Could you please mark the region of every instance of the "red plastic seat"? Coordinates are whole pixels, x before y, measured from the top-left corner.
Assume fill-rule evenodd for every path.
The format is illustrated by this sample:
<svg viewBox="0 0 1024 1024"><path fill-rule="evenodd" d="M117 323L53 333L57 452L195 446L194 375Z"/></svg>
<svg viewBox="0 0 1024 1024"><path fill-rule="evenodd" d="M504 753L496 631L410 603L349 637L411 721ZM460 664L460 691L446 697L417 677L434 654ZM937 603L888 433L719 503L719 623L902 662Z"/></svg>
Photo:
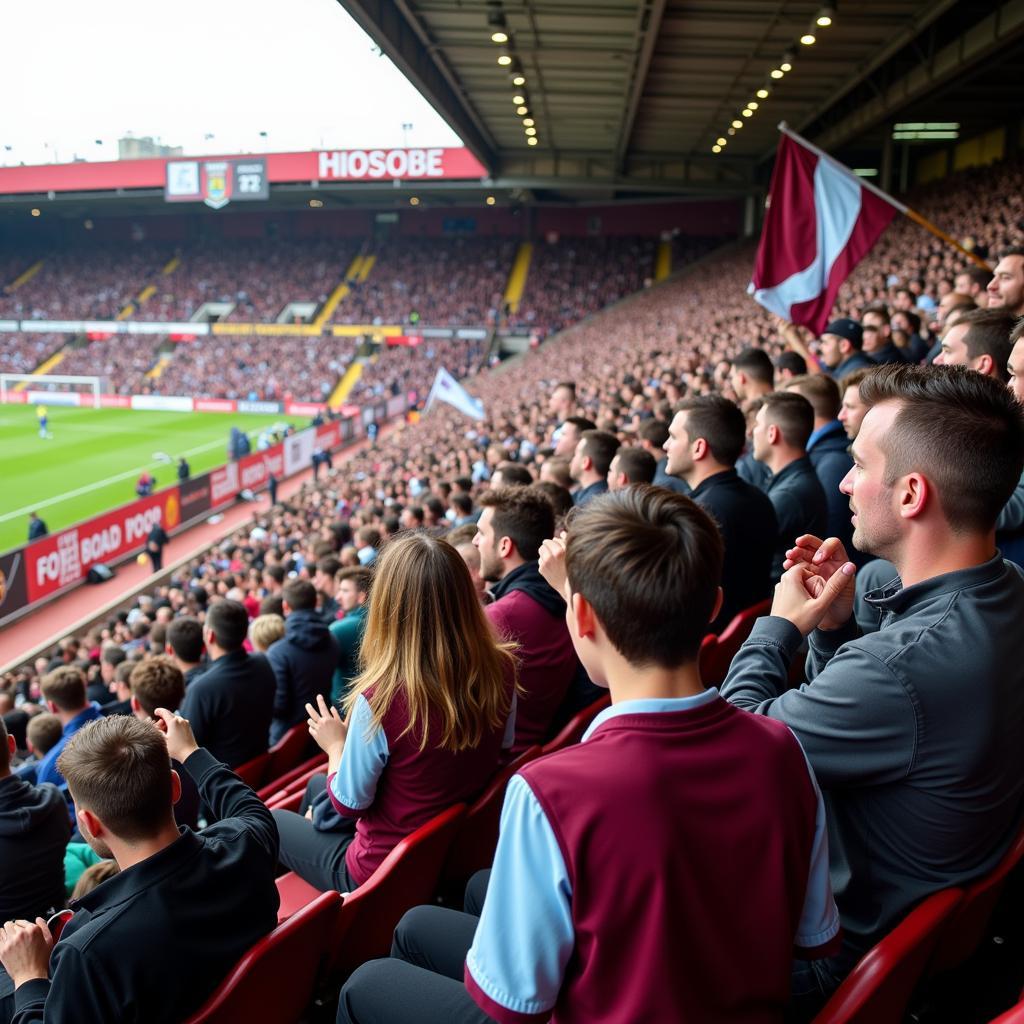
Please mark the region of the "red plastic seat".
<svg viewBox="0 0 1024 1024"><path fill-rule="evenodd" d="M766 599L736 615L717 638L717 642L706 651L703 646L700 653L700 663L701 677L707 686L719 686L725 679L732 661L745 640L749 637L757 618L770 613L771 601Z"/></svg>
<svg viewBox="0 0 1024 1024"><path fill-rule="evenodd" d="M305 794L303 789L298 789L292 792L281 794L265 802L269 810L289 810L294 812L298 812Z"/></svg>
<svg viewBox="0 0 1024 1024"><path fill-rule="evenodd" d="M946 889L928 897L882 940L864 955L814 1020L813 1024L901 1024L908 1004L943 928L963 898L962 889Z"/></svg>
<svg viewBox="0 0 1024 1024"><path fill-rule="evenodd" d="M311 743L308 727L304 722L290 728L269 751L269 761L265 771L265 785L279 784L284 776L298 766Z"/></svg>
<svg viewBox="0 0 1024 1024"><path fill-rule="evenodd" d="M580 742L583 735L598 713L611 704L610 695L604 694L589 706L576 714L562 729L556 736L543 746L541 753L545 755Z"/></svg>
<svg viewBox="0 0 1024 1024"><path fill-rule="evenodd" d="M329 942L341 910L342 898L337 892L321 894L254 946L241 960L199 1011L187 1020L186 1024L236 1024L243 1021L273 1021L277 1024L292 1024L299 1021L312 998Z"/></svg>
<svg viewBox="0 0 1024 1024"><path fill-rule="evenodd" d="M990 920L1009 876L1024 857L1024 830L1022 830L995 869L982 879L964 887L964 897L953 916L943 930L929 968L929 974L933 975L958 967L971 957L982 943Z"/></svg>
<svg viewBox="0 0 1024 1024"><path fill-rule="evenodd" d="M444 860L467 809L465 804L460 803L441 813L401 841L389 854L369 879L354 892L346 894L332 939L327 971L330 975L346 976L367 960L388 956L393 933L403 914L414 906L431 903L437 889ZM291 872L277 880L281 901L279 919L287 918L316 898L318 891Z"/></svg>
<svg viewBox="0 0 1024 1024"><path fill-rule="evenodd" d="M325 769L327 764L327 756L322 751L308 759L279 778L262 787L257 794L263 801L267 802L272 798L286 792L291 792L298 782L304 787L309 778L314 774Z"/></svg>
<svg viewBox="0 0 1024 1024"><path fill-rule="evenodd" d="M1017 1004L993 1020L990 1024L1024 1024L1024 997Z"/></svg>
<svg viewBox="0 0 1024 1024"><path fill-rule="evenodd" d="M501 811L508 782L519 769L542 754L542 747L534 744L509 764L498 771L484 792L469 808L459 827L444 865L443 889L460 894L466 881L477 871L491 865L497 844Z"/></svg>
<svg viewBox="0 0 1024 1024"><path fill-rule="evenodd" d="M268 750L245 763L232 769L239 778L253 789L258 789L264 782L267 767L270 761L270 754Z"/></svg>

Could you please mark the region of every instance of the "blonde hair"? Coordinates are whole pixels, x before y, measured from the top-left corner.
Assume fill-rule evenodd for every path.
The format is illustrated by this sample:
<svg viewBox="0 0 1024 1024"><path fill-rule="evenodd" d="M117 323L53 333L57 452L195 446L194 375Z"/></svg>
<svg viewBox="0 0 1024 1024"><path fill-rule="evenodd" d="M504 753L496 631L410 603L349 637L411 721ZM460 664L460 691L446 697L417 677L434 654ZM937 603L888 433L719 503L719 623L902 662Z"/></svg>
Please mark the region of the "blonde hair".
<svg viewBox="0 0 1024 1024"><path fill-rule="evenodd" d="M276 614L263 614L254 619L249 628L249 635L254 647L263 652L267 650L269 646L284 636L285 630L284 618Z"/></svg>
<svg viewBox="0 0 1024 1024"><path fill-rule="evenodd" d="M374 567L373 591L360 657L362 668L343 704L347 713L362 694L368 702L373 716L373 728L379 728L394 699L403 698L408 708L408 724L403 732L419 736L420 751L426 748L431 715L439 716L441 724L439 748L451 751L469 750L480 743L487 729L498 729L509 714L511 691L506 679L515 671L514 645L498 641L476 595L468 569L457 551L449 543L418 532L395 538L384 547Z"/></svg>

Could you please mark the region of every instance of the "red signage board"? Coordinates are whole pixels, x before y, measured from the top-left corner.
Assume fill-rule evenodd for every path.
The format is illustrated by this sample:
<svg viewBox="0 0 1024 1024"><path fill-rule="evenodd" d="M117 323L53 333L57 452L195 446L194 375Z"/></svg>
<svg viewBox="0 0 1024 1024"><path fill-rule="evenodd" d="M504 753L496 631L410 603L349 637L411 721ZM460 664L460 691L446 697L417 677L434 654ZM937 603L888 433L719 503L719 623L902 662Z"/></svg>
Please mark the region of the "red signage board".
<svg viewBox="0 0 1024 1024"><path fill-rule="evenodd" d="M410 180L465 180L486 177L487 170L466 147L402 148L360 149L268 154L259 158L266 161L266 179L269 183ZM82 191L108 191L118 189L165 188L167 177L166 164L187 162L187 158L176 157L104 162L93 162L0 168L0 195ZM246 160L244 155L224 155L215 157L203 157L200 162Z"/></svg>

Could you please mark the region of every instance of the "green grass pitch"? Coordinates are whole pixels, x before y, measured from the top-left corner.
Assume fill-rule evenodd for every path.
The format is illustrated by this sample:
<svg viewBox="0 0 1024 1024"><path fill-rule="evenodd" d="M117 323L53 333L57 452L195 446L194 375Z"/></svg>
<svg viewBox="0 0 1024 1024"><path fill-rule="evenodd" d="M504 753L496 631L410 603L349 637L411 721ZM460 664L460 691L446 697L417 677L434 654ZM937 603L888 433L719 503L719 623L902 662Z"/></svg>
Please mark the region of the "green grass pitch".
<svg viewBox="0 0 1024 1024"><path fill-rule="evenodd" d="M34 405L0 405L0 552L26 542L29 511L36 510L52 532L135 499L135 482L144 468L156 478L158 488L176 482L176 466L153 458L159 451L176 459L184 454L194 476L226 461L230 428L234 426L251 433L284 420L299 428L308 424L306 420L273 415L157 412L48 406L50 440L40 438Z"/></svg>

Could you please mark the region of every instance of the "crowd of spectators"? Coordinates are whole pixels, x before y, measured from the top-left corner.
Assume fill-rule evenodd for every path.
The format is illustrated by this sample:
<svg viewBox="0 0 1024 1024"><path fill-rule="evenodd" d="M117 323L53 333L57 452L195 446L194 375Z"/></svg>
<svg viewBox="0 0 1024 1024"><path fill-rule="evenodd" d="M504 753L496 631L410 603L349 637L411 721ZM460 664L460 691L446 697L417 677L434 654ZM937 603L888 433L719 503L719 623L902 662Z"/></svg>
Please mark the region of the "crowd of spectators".
<svg viewBox="0 0 1024 1024"><path fill-rule="evenodd" d="M274 735L304 719L329 758L330 773L308 797L312 828L338 832L335 854L360 845L334 818L373 817L374 788L354 765L418 763L378 696L355 685L342 704L362 724L376 714L381 736L345 759L348 742L327 703L296 711L298 695L330 697L340 654L332 626L367 598L345 573L386 560L394 540L436 554L435 537L447 533L470 572L443 591L454 602L471 583L495 625L514 623L523 649L569 617L582 672L559 680L566 696L592 694L585 676L610 684L615 701L641 696L690 701L670 707L681 715L722 700L692 675L702 634L717 613L715 585L730 579L729 551L743 539L727 525L729 503L757 500L763 541L752 595L769 598L782 571L771 618L760 619L721 688L728 702L789 726L735 738L736 751L765 759L765 771L732 773L741 756L723 759L712 776L744 792L736 807L776 800L800 850L783 914L782 879L757 891L779 899L768 924L789 920L789 932L734 964L746 999L785 1003L793 943L821 963L793 974L799 1009L808 1018L867 948L927 894L991 871L1019 829L1021 785L1013 753L1024 738L1024 688L1012 640L1024 587L1013 565L991 557L992 529L1006 533L1024 457L1019 390L1005 387L1009 329L987 346L1001 355L984 363L966 335L986 319L955 318L988 303L1007 328L1024 312L1024 254L1006 256L1007 284L989 286L961 253L901 221L845 284L824 338L815 340L770 317L745 295L754 248L746 243L712 255L669 283L642 290L654 253L623 242L608 266L552 250L536 263L577 284L531 307L540 319L579 318L632 291L635 295L504 366L472 372L475 349L454 341L383 353L357 394L424 389L442 362L484 403L485 419L473 422L444 404L357 452L284 503L255 510L253 521L137 599L132 607L0 680L0 706L13 733L41 715L56 669L77 665L98 700L135 691L117 691L117 665L170 655L182 674L204 669L199 633L214 664L242 646L245 625L272 615L284 618L267 656L275 678ZM531 927L564 952L532 1005L541 1012L598 999L599 985L569 961L579 905L560 907L575 871L591 870L572 851L582 833L560 830L561 841L537 839L538 816L576 822L557 780L557 755L516 777L483 915L457 956L459 996L513 1018L523 964L534 966ZM913 204L995 265L1004 251L1024 242L1024 164L974 171L921 191ZM849 440L863 430L858 472L842 480L859 517L853 543L894 563L869 595L862 642L853 629L855 552L811 536L833 515L814 448L838 422ZM444 932L424 915L401 925L395 951L406 964L361 970L342 991L339 1020L373 1019L375 1000L422 999L416 1019L463 1019L433 1013L424 935ZM650 942L635 967L645 985L603 960L616 999L645 1008L635 1019L676 1019L679 1003L665 1010L663 961L683 970L682 950ZM882 433L895 404L914 399L921 415L904 432L905 514L884 519ZM617 836L646 834L665 807L636 802L643 824L631 832L617 774L577 795L619 824ZM682 1002L702 1019L718 1019L721 955L689 968ZM829 347L844 344L904 366L819 387L832 365ZM589 921L616 920L615 936L661 919L645 895L632 914L587 897ZM601 866L618 901L647 860L640 842ZM554 870L530 877L532 899L510 899L509 874L539 842ZM401 647L376 608L371 582L366 629L374 660ZM403 584L419 601L388 606L391 631L440 597L441 588L416 590L411 576ZM743 843L716 832L719 854L703 866L725 900L732 891L718 870ZM756 799L748 788L769 778L771 735L795 788L771 785ZM760 936L765 922L720 916L730 944ZM806 687L787 691L790 663L809 639ZM645 755L615 759L644 794ZM615 744L614 709L598 722L595 740ZM655 686L662 659L679 673L670 694ZM965 363L973 370L913 369L941 350L940 363ZM296 369L276 345L271 359L291 387ZM831 888L824 873L826 812L834 845ZM958 455L959 430L984 440L983 448ZM280 858L300 871L304 857L297 838ZM332 877L360 884L350 855ZM580 752L577 784L601 766ZM673 798L672 811L691 827L700 818ZM885 851L869 845L881 819L888 839ZM608 488L637 496L589 504ZM185 621L194 642L176 646L173 632ZM238 620L230 644L219 620L229 612ZM675 530L696 538L687 552L674 546ZM526 594L550 619L509 599ZM714 479L730 481L730 496L711 494ZM652 479L666 489L636 490L628 485ZM519 949L518 965L506 962L504 947ZM681 502L668 489L693 493L694 504ZM767 863L754 843L751 870ZM685 588L689 604L666 611ZM569 547L554 539L567 520ZM435 756L433 733L418 755ZM667 755L673 778L688 771ZM602 283L587 287L587 267Z"/></svg>
<svg viewBox="0 0 1024 1024"><path fill-rule="evenodd" d="M100 376L104 382L104 392L112 394L141 394L151 390L146 375L156 364L160 347L164 339L154 335L117 335L107 339L66 345L62 359L52 372L56 374Z"/></svg>
<svg viewBox="0 0 1024 1024"><path fill-rule="evenodd" d="M31 373L64 346L66 339L62 334L6 333L0 336L0 372L27 374Z"/></svg>
<svg viewBox="0 0 1024 1024"><path fill-rule="evenodd" d="M348 324L458 326L486 325L496 323L517 246L513 240L497 238L418 239L395 237L370 249L377 258L365 282L353 283L351 292L338 307L334 315L334 321Z"/></svg>

